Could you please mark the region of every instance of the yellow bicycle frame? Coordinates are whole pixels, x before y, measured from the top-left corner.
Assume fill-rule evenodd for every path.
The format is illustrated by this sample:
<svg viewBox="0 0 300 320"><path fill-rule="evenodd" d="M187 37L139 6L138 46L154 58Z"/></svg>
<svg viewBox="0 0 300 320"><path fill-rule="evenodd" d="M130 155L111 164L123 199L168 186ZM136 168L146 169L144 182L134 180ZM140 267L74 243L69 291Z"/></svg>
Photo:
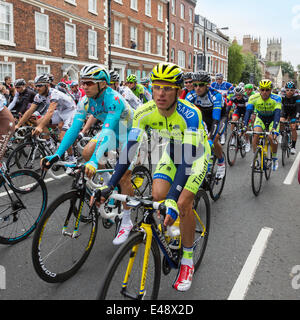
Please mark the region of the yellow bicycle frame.
<svg viewBox="0 0 300 320"><path fill-rule="evenodd" d="M152 238L153 234L151 227L151 224L148 224L142 223L140 227L146 234L146 241L143 262L142 274L140 286L139 295L138 297L143 297L145 291L146 279L148 268L149 259L152 242ZM125 289L127 286L128 282L133 266L139 247L139 245L137 245L132 248L124 279L122 284L122 288ZM194 208L193 210L195 217L199 222L203 230L201 234L201 237L205 237L206 229L198 214ZM180 247L181 245L181 235L180 237Z"/></svg>
<svg viewBox="0 0 300 320"><path fill-rule="evenodd" d="M150 253L152 241L152 233L151 224L148 224L142 223L140 227L142 229L146 232L146 240L144 257L143 261L143 265L141 281L140 287L139 296L143 296L145 291L146 278ZM132 248L131 256L129 260L122 286L122 288L126 288L127 286L128 280L130 276L134 262L136 255L138 251L139 245L137 245Z"/></svg>

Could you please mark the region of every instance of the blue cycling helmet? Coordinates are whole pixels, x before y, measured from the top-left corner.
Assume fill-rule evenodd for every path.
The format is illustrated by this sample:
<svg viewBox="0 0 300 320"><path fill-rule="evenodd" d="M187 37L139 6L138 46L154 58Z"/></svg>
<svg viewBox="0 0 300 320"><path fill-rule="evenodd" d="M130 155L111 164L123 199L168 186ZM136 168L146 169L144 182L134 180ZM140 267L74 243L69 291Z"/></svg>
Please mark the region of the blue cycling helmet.
<svg viewBox="0 0 300 320"><path fill-rule="evenodd" d="M88 79L96 81L99 80L105 80L109 85L110 81L110 76L107 70L99 65L95 64L90 64L83 67L80 72L80 79Z"/></svg>
<svg viewBox="0 0 300 320"><path fill-rule="evenodd" d="M291 81L289 82L287 82L285 86L286 89L296 89L295 83Z"/></svg>

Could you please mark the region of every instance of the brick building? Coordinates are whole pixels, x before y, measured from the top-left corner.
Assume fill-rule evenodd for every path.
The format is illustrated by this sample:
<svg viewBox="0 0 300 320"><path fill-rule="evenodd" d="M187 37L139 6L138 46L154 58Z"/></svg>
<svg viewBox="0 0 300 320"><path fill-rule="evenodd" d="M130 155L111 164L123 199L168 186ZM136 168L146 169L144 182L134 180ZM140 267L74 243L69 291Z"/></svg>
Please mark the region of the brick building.
<svg viewBox="0 0 300 320"><path fill-rule="evenodd" d="M169 17L169 61L177 64L181 67L186 71L194 71L193 62L194 48L193 44L194 34L194 14L197 1L195 0L170 0Z"/></svg>
<svg viewBox="0 0 300 320"><path fill-rule="evenodd" d="M228 49L230 45L229 37L223 34L220 29L218 29L216 25L200 15L195 15L194 34L194 71L204 70L208 72L214 77L217 73L222 73L227 80L228 72Z"/></svg>
<svg viewBox="0 0 300 320"><path fill-rule="evenodd" d="M0 81L3 81L4 76L9 75L14 79L22 77L26 80L32 79L38 74L48 72L53 74L56 82L60 80L64 74L68 73L71 79L77 79L79 71L84 64L96 62L107 66L107 53L108 52L106 10L107 1L91 0L87 1L73 0L10 0L4 1L0 0Z"/></svg>
<svg viewBox="0 0 300 320"><path fill-rule="evenodd" d="M108 20L111 21L111 29L110 40L111 40L109 68L117 70L120 75L120 79L123 80L130 74L136 74L138 80L148 75L156 64L167 60L168 10L168 1L164 0L113 0L111 3L111 18Z"/></svg>

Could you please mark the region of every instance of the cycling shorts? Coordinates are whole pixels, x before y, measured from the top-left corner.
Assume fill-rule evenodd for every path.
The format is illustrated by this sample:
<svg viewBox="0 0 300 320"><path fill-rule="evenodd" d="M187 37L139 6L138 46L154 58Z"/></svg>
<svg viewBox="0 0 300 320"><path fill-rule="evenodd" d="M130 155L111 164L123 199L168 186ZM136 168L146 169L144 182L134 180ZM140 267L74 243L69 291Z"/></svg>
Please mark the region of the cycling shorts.
<svg viewBox="0 0 300 320"><path fill-rule="evenodd" d="M263 131L270 131L268 132L272 131L273 127L273 123L275 122L271 121L273 122L265 122L258 116L256 116L254 124L254 128L259 127L261 127ZM280 123L279 123L275 131L279 133L280 125Z"/></svg>
<svg viewBox="0 0 300 320"><path fill-rule="evenodd" d="M74 109L68 109L63 111L55 110L54 112L51 119L51 124L56 125L62 122L64 123L62 129L63 131L67 131L70 127L73 121L73 117L74 117L76 110Z"/></svg>
<svg viewBox="0 0 300 320"><path fill-rule="evenodd" d="M197 193L203 182L207 171L208 162L206 159L206 155L205 152L202 156L193 162L190 174L188 180L183 188L195 194ZM154 174L153 179L162 179L168 181L171 185L173 182L176 174L177 168L173 161L170 157L166 149L163 154L156 167Z"/></svg>

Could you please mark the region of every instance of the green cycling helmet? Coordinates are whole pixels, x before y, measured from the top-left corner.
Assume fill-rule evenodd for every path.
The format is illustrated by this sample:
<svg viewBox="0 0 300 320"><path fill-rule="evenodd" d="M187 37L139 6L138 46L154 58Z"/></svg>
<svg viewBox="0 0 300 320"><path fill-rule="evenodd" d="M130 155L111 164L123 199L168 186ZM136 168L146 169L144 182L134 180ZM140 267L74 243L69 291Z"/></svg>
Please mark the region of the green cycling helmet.
<svg viewBox="0 0 300 320"><path fill-rule="evenodd" d="M136 75L132 74L127 77L126 82L131 83L136 83L137 81L137 79Z"/></svg>

